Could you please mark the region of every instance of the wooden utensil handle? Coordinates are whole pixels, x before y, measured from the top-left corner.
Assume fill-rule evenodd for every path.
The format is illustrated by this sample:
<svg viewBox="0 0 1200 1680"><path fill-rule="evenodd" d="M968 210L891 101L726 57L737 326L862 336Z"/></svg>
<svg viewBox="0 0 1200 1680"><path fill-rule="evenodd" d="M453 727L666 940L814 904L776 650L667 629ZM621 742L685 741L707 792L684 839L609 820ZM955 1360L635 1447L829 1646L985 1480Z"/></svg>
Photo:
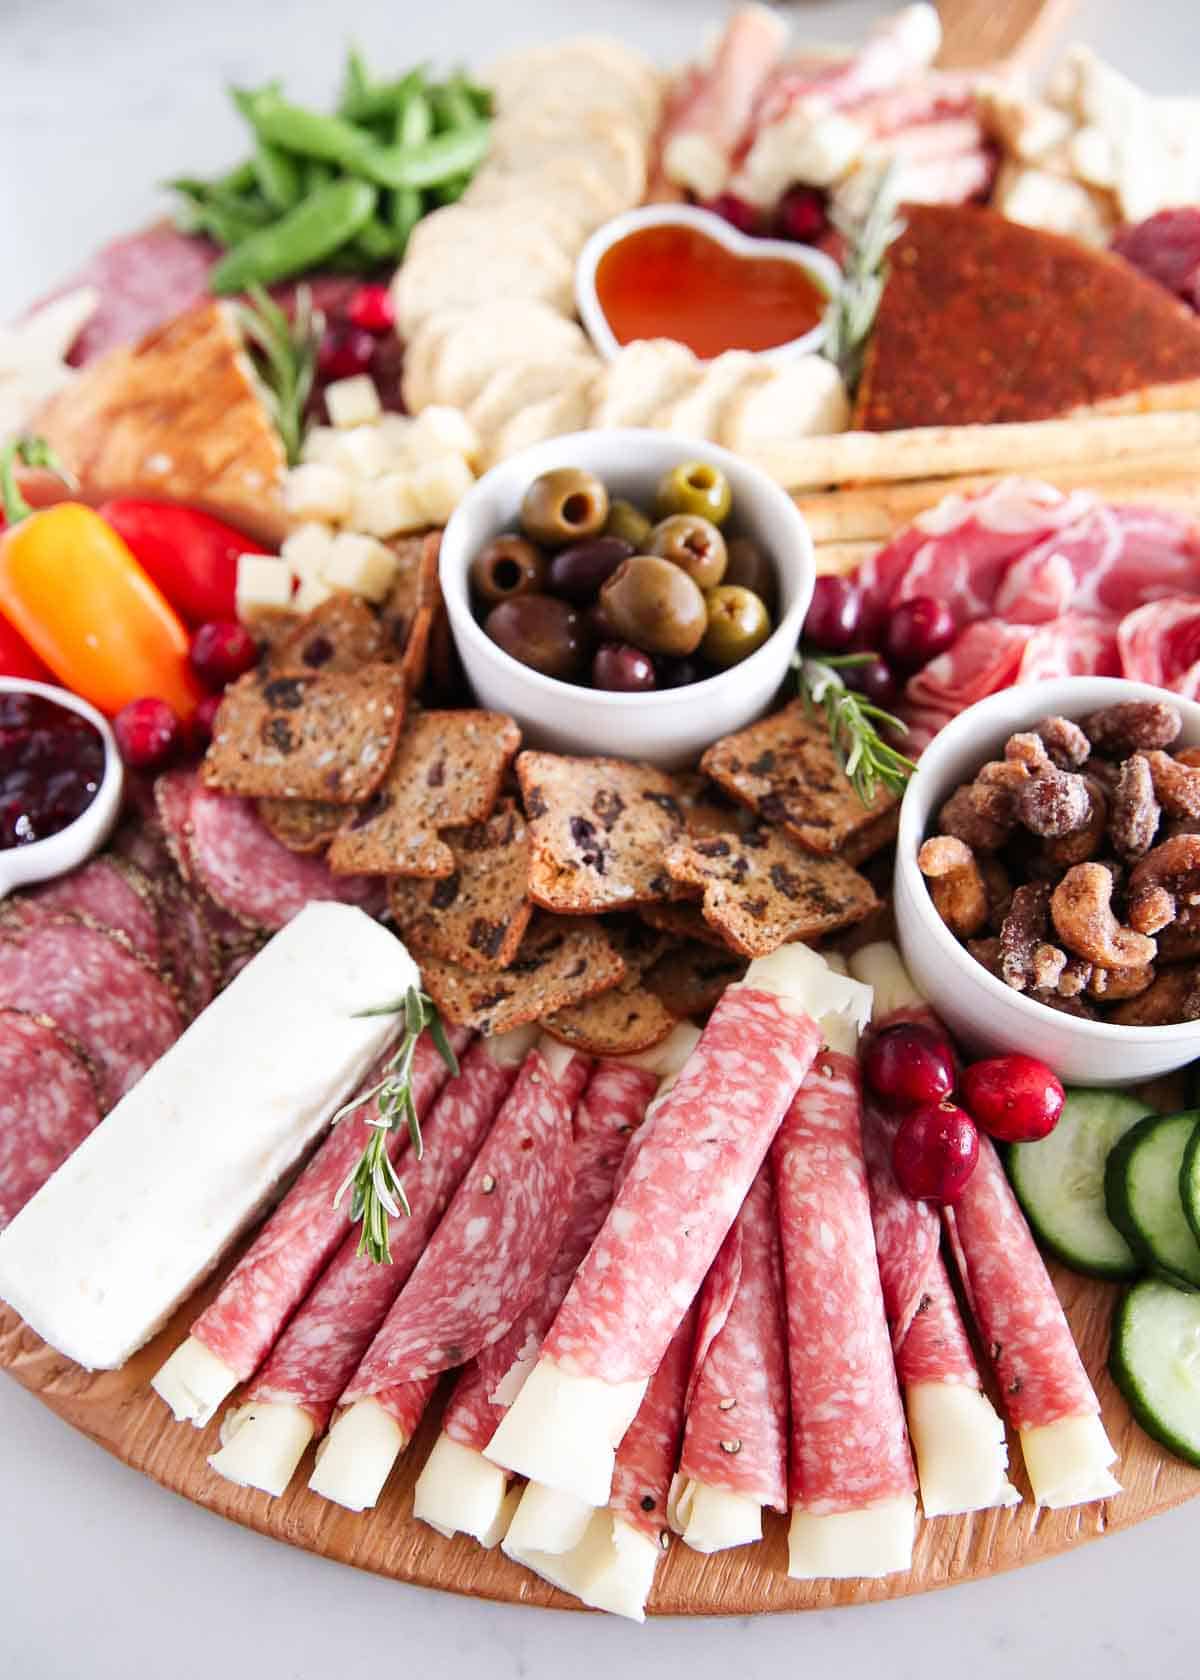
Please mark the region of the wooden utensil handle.
<svg viewBox="0 0 1200 1680"><path fill-rule="evenodd" d="M938 63L944 68L973 69L1001 64L1031 67L1047 55L1077 6L1074 0L989 0L937 0L945 35Z"/></svg>

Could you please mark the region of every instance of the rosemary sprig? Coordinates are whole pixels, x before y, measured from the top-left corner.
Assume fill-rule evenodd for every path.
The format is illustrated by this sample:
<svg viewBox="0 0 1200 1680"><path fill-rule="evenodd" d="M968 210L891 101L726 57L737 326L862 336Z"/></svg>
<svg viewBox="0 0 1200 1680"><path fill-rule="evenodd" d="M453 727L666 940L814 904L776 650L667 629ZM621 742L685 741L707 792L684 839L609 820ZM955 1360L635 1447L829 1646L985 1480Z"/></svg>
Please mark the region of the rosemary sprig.
<svg viewBox="0 0 1200 1680"><path fill-rule="evenodd" d="M356 1018L398 1014L404 1017L404 1033L396 1050L385 1067L383 1078L370 1090L343 1106L333 1117L334 1125L374 1100L375 1110L363 1119L374 1130L359 1159L334 1196L335 1208L350 1191L350 1222L361 1223L358 1252L376 1263L391 1263L388 1217L408 1217L411 1211L403 1186L388 1153L388 1135L406 1124L416 1160L422 1160L424 1145L410 1077L418 1041L426 1030L453 1077L458 1073L458 1062L432 1000L413 986L398 1000L357 1012Z"/></svg>
<svg viewBox="0 0 1200 1680"><path fill-rule="evenodd" d="M305 427L305 410L315 377L317 353L324 326L324 315L313 308L310 288L298 285L291 320L261 285L248 288L249 301L236 304L241 330L253 357L265 397L282 440L289 466L299 460Z"/></svg>
<svg viewBox="0 0 1200 1680"><path fill-rule="evenodd" d="M908 732L905 723L847 686L836 667L853 667L874 657L869 654L832 657L806 654L802 648L793 660L802 697L811 715L819 708L823 709L832 745L840 765L864 805L871 805L880 786L897 795L902 794L917 765L882 738L879 727L904 735Z"/></svg>
<svg viewBox="0 0 1200 1680"><path fill-rule="evenodd" d="M829 311L827 337L822 353L838 367L849 391L853 394L861 377L866 348L873 330L886 279L886 260L889 249L904 227L897 215L896 189L897 171L894 163L882 174L862 224L851 224L846 218L834 216L835 225L845 238L848 246L842 287Z"/></svg>

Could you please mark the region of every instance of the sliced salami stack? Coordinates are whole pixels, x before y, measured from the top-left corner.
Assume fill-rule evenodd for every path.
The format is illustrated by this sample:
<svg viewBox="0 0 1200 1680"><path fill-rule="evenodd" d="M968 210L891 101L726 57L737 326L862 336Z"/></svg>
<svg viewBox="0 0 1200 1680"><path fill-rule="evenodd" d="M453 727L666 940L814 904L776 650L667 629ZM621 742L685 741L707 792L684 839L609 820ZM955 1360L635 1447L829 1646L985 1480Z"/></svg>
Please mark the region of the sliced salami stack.
<svg viewBox="0 0 1200 1680"><path fill-rule="evenodd" d="M7 1008L0 1011L0 1229L7 1225L101 1119L101 1110L94 1071L78 1046L72 1045L50 1019Z"/></svg>

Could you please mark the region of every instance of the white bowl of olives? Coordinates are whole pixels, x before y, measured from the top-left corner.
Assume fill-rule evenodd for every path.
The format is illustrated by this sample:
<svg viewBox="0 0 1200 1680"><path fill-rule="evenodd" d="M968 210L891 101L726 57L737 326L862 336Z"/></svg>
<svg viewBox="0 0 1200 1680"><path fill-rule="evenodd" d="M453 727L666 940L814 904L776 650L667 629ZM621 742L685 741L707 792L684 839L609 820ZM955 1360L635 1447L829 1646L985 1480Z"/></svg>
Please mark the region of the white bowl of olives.
<svg viewBox="0 0 1200 1680"><path fill-rule="evenodd" d="M671 767L692 763L712 740L746 725L767 710L786 677L812 593L815 572L812 542L806 523L787 494L760 470L717 446L652 430L614 429L568 435L538 445L490 469L461 502L446 528L441 549L441 582L455 643L479 702L515 716L527 744L574 753L622 756Z"/></svg>

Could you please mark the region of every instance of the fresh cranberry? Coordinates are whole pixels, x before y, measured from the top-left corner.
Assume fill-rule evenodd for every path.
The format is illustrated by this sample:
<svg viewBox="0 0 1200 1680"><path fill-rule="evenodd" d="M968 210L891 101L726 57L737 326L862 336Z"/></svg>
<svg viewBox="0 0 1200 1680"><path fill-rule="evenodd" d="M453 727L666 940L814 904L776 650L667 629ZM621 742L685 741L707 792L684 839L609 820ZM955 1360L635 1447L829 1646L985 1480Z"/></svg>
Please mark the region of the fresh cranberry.
<svg viewBox="0 0 1200 1680"><path fill-rule="evenodd" d="M213 736L215 719L223 697L216 693L210 693L199 702L191 718L189 731L190 743L196 750L201 750L209 744Z"/></svg>
<svg viewBox="0 0 1200 1680"><path fill-rule="evenodd" d="M875 704L886 709L894 705L899 693L899 684L889 665L879 655L873 655L868 662L846 667L841 673L846 686L862 694Z"/></svg>
<svg viewBox="0 0 1200 1680"><path fill-rule="evenodd" d="M804 639L820 649L835 653L847 652L852 646L858 629L862 604L861 592L850 578L840 576L820 576L816 580L803 631Z"/></svg>
<svg viewBox="0 0 1200 1680"><path fill-rule="evenodd" d="M810 243L823 236L829 224L824 196L818 189L797 184L788 190L778 204L775 214L775 229L781 238L801 243Z"/></svg>
<svg viewBox="0 0 1200 1680"><path fill-rule="evenodd" d="M124 761L132 769L154 770L163 767L175 756L182 744L183 734L179 718L168 703L156 697L146 697L129 703L118 712L113 720L114 733Z"/></svg>
<svg viewBox="0 0 1200 1680"><path fill-rule="evenodd" d="M964 1101L980 1127L992 1137L1005 1142L1039 1141L1055 1129L1066 1101L1063 1084L1047 1065L1027 1054L1014 1054L977 1062L965 1070L962 1085Z"/></svg>
<svg viewBox="0 0 1200 1680"><path fill-rule="evenodd" d="M326 328L318 350L318 372L324 381L334 381L356 376L366 372L370 365L376 348L376 336L364 329L341 323L333 323Z"/></svg>
<svg viewBox="0 0 1200 1680"><path fill-rule="evenodd" d="M758 234L762 227L762 215L756 207L732 193L724 193L702 206L746 235L751 236Z"/></svg>
<svg viewBox="0 0 1200 1680"><path fill-rule="evenodd" d="M979 1139L975 1124L964 1110L949 1102L917 1108L904 1116L897 1131L893 1146L893 1164L897 1181L905 1194L914 1199L946 1204L954 1202L962 1193L976 1165L979 1151Z"/></svg>
<svg viewBox="0 0 1200 1680"><path fill-rule="evenodd" d="M254 666L258 658L258 645L248 629L236 621L211 621L200 626L193 634L189 652L189 661L195 674L210 692L216 693Z"/></svg>
<svg viewBox="0 0 1200 1680"><path fill-rule="evenodd" d="M351 326L361 329L375 336L380 336L391 331L396 323L388 286L378 283L364 283L353 292L346 306L345 315Z"/></svg>
<svg viewBox="0 0 1200 1680"><path fill-rule="evenodd" d="M906 1109L922 1105L937 1105L954 1091L956 1074L953 1051L947 1039L933 1027L916 1022L902 1022L881 1031L869 1044L864 1059L864 1078L871 1092L890 1108Z"/></svg>
<svg viewBox="0 0 1200 1680"><path fill-rule="evenodd" d="M900 604L890 613L885 630L885 652L890 662L901 669L914 670L924 665L947 649L955 639L957 630L953 614L946 603L931 597L915 597Z"/></svg>
<svg viewBox="0 0 1200 1680"><path fill-rule="evenodd" d="M618 692L647 692L658 686L654 665L648 654L629 645L609 642L598 648L593 660L592 679L595 688Z"/></svg>

